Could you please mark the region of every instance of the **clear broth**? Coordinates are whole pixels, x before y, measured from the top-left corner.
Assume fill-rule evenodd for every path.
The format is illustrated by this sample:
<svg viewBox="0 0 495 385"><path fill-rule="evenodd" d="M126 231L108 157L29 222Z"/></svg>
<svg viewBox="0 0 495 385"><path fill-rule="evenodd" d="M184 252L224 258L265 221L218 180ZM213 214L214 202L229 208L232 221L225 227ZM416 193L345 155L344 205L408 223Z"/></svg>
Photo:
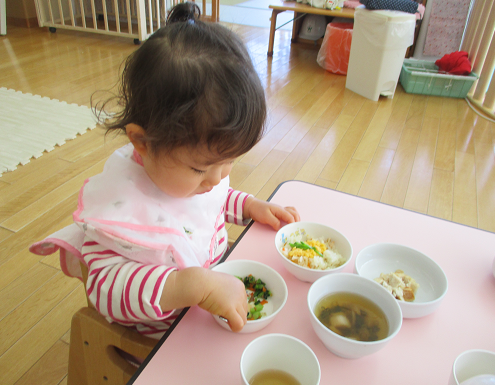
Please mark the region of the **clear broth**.
<svg viewBox="0 0 495 385"><path fill-rule="evenodd" d="M325 326L334 332L344 337L356 340L369 342L383 339L387 337L389 332L389 327L387 318L384 312L373 302L363 296L347 292L339 292L327 296L321 299L317 304L315 308L315 315Z"/></svg>
<svg viewBox="0 0 495 385"><path fill-rule="evenodd" d="M250 385L301 385L299 381L295 377L288 373L280 370L274 369L269 369L258 372L254 375L249 382Z"/></svg>

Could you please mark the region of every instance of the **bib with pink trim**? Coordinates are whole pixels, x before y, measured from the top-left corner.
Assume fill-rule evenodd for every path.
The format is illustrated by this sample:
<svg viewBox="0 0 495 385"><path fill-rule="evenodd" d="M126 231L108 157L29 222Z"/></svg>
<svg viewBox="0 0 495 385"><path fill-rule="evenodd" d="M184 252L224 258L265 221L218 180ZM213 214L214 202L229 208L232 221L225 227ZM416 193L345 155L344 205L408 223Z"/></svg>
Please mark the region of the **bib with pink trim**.
<svg viewBox="0 0 495 385"><path fill-rule="evenodd" d="M59 232L32 246L31 251L40 254L48 254L61 247L69 250L69 255L81 259L77 253L82 245L80 240L86 235L93 240L131 260L146 264L161 264L182 268L194 266L208 267L214 257L217 246L217 230L223 219L224 209L229 187L229 177L225 178L209 192L186 198L173 198L162 192L149 178L142 165L138 164L133 156L133 145L129 144L114 152L107 161L102 173L88 179L80 191L77 210L72 214L79 230L72 226L70 232L62 232L62 235L69 234L69 239L62 239L77 252L54 240Z"/></svg>

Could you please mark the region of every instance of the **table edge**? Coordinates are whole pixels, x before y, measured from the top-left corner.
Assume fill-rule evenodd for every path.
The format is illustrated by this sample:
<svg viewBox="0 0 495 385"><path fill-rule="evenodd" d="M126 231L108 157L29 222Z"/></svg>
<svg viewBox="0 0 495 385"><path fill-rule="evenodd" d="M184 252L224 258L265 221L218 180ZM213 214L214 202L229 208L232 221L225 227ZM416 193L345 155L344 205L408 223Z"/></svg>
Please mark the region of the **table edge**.
<svg viewBox="0 0 495 385"><path fill-rule="evenodd" d="M338 10L332 10L324 8L313 7L305 4L296 3L292 5L269 5L269 9L279 10L284 11L293 11L303 13L320 13L331 16L337 16L350 18L354 18L355 10L351 8L347 8ZM304 12L310 10L314 12Z"/></svg>

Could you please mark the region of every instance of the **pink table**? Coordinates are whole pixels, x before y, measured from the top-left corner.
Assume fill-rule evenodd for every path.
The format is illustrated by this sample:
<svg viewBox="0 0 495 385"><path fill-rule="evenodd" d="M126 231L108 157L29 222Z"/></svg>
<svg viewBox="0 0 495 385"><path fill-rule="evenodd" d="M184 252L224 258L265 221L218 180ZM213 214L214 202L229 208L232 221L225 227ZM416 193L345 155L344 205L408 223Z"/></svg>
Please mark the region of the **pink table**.
<svg viewBox="0 0 495 385"><path fill-rule="evenodd" d="M447 385L453 361L462 352L469 349L483 349L495 351L495 279L492 274L492 263L495 256L495 234L457 224L301 182L292 181L282 184L270 200L283 206L290 205L296 206L301 215L302 220L320 222L336 228L346 235L353 246L353 260L344 272L353 272L355 256L363 247L380 242L399 243L413 247L429 255L444 269L449 281L449 290L440 307L435 313L420 319L405 319L398 335L382 350L372 355L356 360L339 358L326 349L317 337L310 324L306 298L310 284L299 281L284 269L274 245L275 230L255 223L244 234L230 254L229 259L250 259L260 261L276 269L286 281L289 291L288 301L276 319L265 329L253 334L236 334L225 330L217 325L210 314L196 307L189 310L170 335L164 340L132 383L136 385L161 384L241 384L239 365L241 354L249 342L259 336L270 333L285 333L300 339L311 347L319 359L322 375L320 384L358 384Z"/></svg>

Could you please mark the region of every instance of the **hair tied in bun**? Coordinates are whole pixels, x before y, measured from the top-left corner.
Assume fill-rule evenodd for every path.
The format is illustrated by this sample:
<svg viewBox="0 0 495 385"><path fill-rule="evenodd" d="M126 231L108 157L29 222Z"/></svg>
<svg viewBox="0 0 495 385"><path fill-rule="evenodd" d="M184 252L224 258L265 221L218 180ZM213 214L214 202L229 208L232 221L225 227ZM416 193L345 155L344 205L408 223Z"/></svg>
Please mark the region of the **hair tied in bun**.
<svg viewBox="0 0 495 385"><path fill-rule="evenodd" d="M194 24L200 18L201 14L200 8L195 3L189 2L183 2L185 3L180 3L172 9L167 18L167 23L186 22L190 24Z"/></svg>

